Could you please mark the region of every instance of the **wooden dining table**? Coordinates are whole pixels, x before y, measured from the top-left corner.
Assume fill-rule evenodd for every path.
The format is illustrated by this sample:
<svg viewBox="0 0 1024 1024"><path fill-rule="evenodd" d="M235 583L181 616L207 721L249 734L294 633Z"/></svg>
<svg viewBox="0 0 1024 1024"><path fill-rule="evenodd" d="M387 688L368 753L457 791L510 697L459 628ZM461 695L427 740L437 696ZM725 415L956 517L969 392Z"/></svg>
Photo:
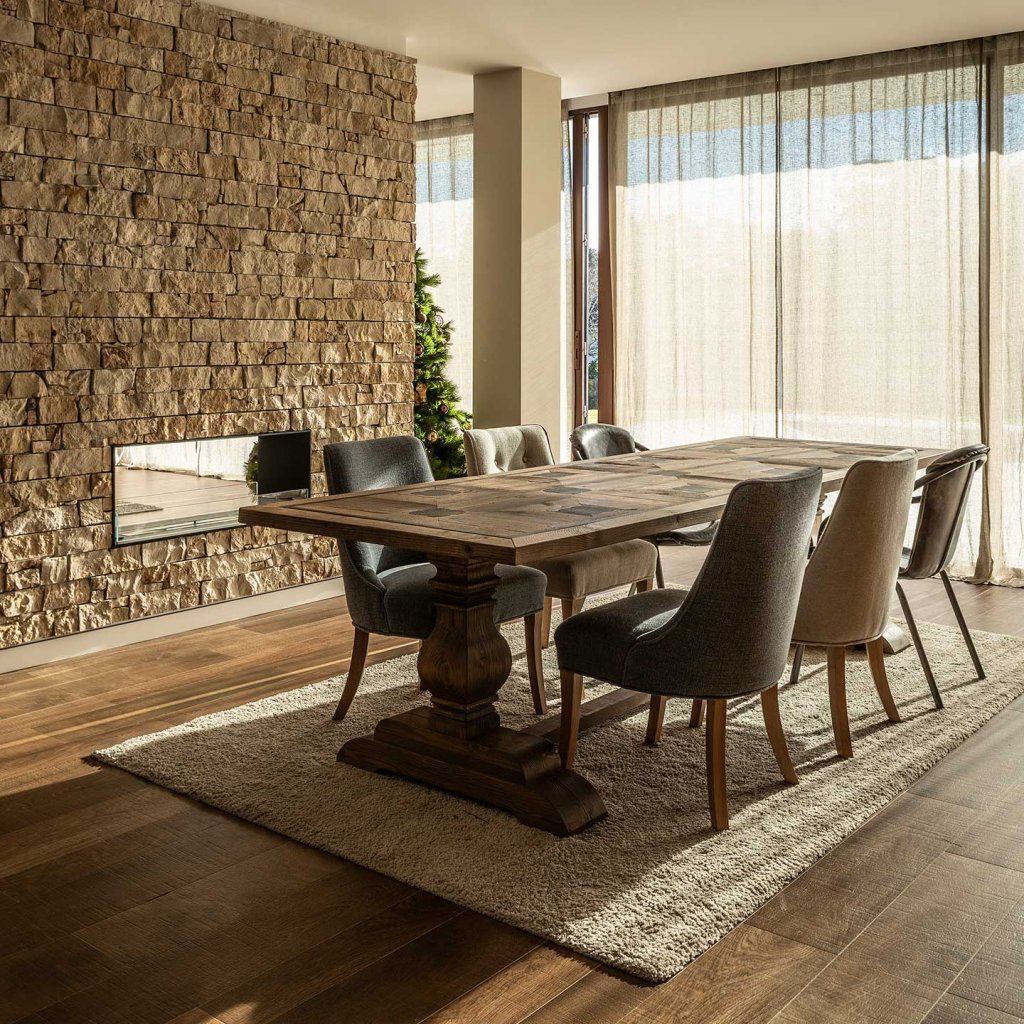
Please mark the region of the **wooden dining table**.
<svg viewBox="0 0 1024 1024"><path fill-rule="evenodd" d="M894 447L751 437L737 437L670 448L491 475L241 508L242 523L349 540L391 545L422 553L438 570L432 581L437 609L435 625L418 652L418 673L431 703L381 720L372 734L348 740L337 759L365 769L389 772L509 810L525 823L561 836L577 833L607 813L600 794L580 773L562 768L555 744L548 737L557 731L557 720L545 719L525 731L502 727L495 701L513 666L510 648L493 620L496 564L524 564L713 520L721 514L731 489L743 480L769 478L811 465L823 468L823 495L839 488L848 469L858 460L899 451ZM647 696L617 689L583 705L580 730L640 709ZM919 448L919 466L928 465L941 452Z"/></svg>

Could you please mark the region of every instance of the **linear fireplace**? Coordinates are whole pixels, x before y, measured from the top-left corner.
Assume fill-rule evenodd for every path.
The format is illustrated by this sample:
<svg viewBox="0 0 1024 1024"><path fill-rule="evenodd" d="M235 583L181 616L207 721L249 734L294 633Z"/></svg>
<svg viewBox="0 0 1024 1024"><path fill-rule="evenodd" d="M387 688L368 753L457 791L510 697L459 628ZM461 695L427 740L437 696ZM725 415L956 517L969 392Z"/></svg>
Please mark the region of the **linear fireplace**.
<svg viewBox="0 0 1024 1024"><path fill-rule="evenodd" d="M310 431L301 430L173 442L122 446L113 448L113 544L119 546L231 528L239 525L238 509L246 505L309 497L311 479L311 456Z"/></svg>

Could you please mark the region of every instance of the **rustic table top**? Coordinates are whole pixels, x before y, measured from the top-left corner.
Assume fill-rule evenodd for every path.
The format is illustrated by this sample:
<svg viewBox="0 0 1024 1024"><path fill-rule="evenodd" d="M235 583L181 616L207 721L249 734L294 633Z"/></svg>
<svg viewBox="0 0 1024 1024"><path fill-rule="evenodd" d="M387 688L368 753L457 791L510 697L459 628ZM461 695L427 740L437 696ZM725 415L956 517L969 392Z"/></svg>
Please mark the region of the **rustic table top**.
<svg viewBox="0 0 1024 1024"><path fill-rule="evenodd" d="M823 468L823 491L837 491L847 470L858 460L899 451L897 447L750 437L737 437L664 449L492 475L241 508L240 519L246 524L397 546L442 558L491 560L501 563L520 564L703 522L718 516L734 484L751 478L768 478L810 465ZM937 449L919 449L919 465L925 466L941 453Z"/></svg>

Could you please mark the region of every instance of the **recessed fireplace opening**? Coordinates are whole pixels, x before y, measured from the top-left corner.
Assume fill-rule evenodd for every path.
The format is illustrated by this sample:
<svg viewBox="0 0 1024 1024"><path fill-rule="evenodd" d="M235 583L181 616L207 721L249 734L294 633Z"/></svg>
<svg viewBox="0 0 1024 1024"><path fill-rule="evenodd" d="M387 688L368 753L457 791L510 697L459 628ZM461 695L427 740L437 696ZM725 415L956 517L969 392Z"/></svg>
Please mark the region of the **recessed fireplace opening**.
<svg viewBox="0 0 1024 1024"><path fill-rule="evenodd" d="M239 526L238 509L245 506L309 497L311 479L311 443L309 430L301 430L250 435L120 446L113 447L113 544L118 546L196 534Z"/></svg>

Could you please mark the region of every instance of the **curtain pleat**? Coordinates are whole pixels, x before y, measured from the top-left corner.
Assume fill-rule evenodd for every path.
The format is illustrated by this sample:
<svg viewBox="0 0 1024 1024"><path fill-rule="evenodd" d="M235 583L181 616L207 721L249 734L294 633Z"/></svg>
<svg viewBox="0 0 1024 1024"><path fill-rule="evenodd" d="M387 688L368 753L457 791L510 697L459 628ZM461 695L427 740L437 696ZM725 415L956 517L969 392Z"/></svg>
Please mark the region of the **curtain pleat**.
<svg viewBox="0 0 1024 1024"><path fill-rule="evenodd" d="M983 383L986 412L986 441L992 449L985 479L985 519L976 578L1012 585L1024 585L1024 369L1024 33L996 37L990 48L991 96L989 116L991 164L988 201L988 339Z"/></svg>
<svg viewBox="0 0 1024 1024"><path fill-rule="evenodd" d="M648 443L667 444L745 433L952 448L984 437L993 448L984 490L977 487L954 568L963 576L1006 583L1024 578L1024 364L1024 67L1020 35L942 45L613 94L611 98L609 171L613 214L616 323L616 407L620 419Z"/></svg>
<svg viewBox="0 0 1024 1024"><path fill-rule="evenodd" d="M450 376L460 391L462 408L471 413L473 397L473 115L461 115L416 123L416 226L417 244L428 260L428 270L441 276L436 292L438 302L453 325Z"/></svg>

